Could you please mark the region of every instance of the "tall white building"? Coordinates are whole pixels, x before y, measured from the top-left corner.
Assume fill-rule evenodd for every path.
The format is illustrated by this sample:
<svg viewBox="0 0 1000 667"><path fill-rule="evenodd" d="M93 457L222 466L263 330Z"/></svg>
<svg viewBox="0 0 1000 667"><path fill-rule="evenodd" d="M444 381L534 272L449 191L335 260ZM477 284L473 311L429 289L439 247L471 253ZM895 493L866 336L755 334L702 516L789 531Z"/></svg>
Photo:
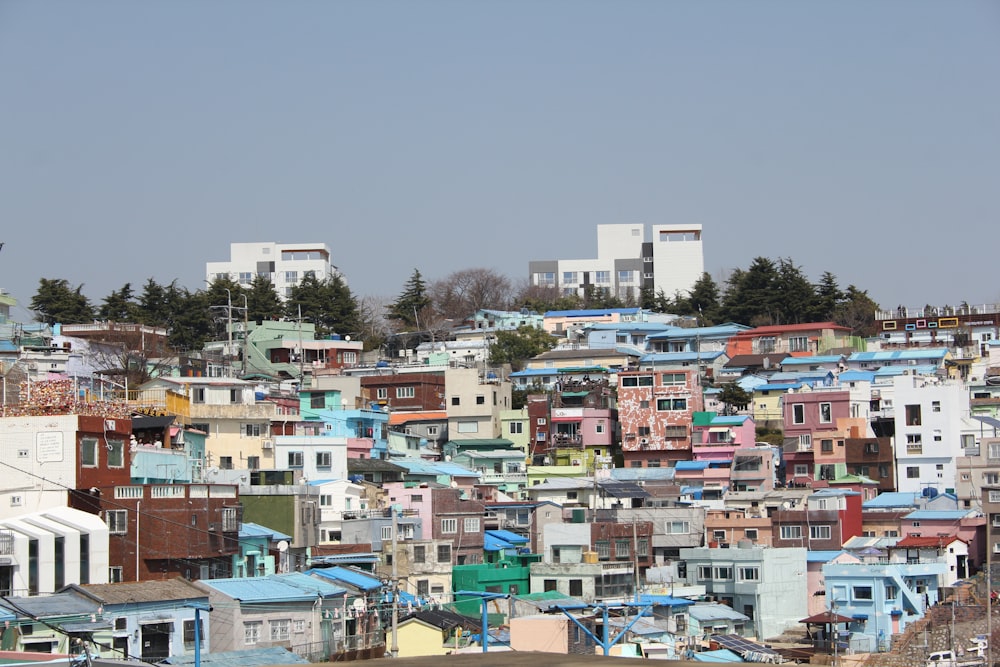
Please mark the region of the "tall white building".
<svg viewBox="0 0 1000 667"><path fill-rule="evenodd" d="M651 225L651 235L646 236L646 226L642 224L606 224L597 226L598 253L596 259L544 260L529 262L529 277L533 285L558 288L564 295L584 295L588 288L600 289L621 299L638 299L642 288L648 288L672 297L676 292L687 293L704 273L704 264L701 225Z"/></svg>
<svg viewBox="0 0 1000 667"><path fill-rule="evenodd" d="M230 261L206 263L206 281L211 282L220 276L227 276L240 285L249 286L257 274L268 277L282 299L289 298L293 287L300 283L307 274L311 274L321 281L332 275L337 271L330 261L330 248L324 243L306 243L286 244L271 242L254 242L250 243L230 243Z"/></svg>

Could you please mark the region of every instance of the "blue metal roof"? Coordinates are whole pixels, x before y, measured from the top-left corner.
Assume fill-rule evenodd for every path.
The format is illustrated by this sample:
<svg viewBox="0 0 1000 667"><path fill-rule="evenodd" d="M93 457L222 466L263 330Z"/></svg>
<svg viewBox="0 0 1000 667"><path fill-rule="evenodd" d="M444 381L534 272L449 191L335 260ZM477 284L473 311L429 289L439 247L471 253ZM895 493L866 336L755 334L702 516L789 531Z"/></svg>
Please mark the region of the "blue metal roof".
<svg viewBox="0 0 1000 667"><path fill-rule="evenodd" d="M351 569L342 567L333 567L331 568L314 568L307 571L310 574L319 577L348 584L358 589L365 591L370 591L379 589L382 585L380 580L368 574Z"/></svg>
<svg viewBox="0 0 1000 667"><path fill-rule="evenodd" d="M552 368L537 369L533 368L530 368L510 373L508 377L526 377L549 376L558 376L558 369Z"/></svg>
<svg viewBox="0 0 1000 667"><path fill-rule="evenodd" d="M650 339L693 338L710 338L728 336L752 328L744 325L731 323L713 326L686 328L679 327L656 334L651 335L646 338Z"/></svg>
<svg viewBox="0 0 1000 667"><path fill-rule="evenodd" d="M808 550L806 556L807 562L818 563L825 563L829 562L841 554L846 553L842 550Z"/></svg>
<svg viewBox="0 0 1000 667"><path fill-rule="evenodd" d="M751 417L747 415L733 415L725 416L717 415L711 419L710 426L736 426L745 424Z"/></svg>
<svg viewBox="0 0 1000 667"><path fill-rule="evenodd" d="M391 462L407 469L407 473L413 475L441 475L465 477L480 477L481 473L464 467L452 462L440 461L427 461L422 459L410 458L393 458Z"/></svg>
<svg viewBox="0 0 1000 667"><path fill-rule="evenodd" d="M683 598L679 598L669 595L641 594L638 598L638 603L642 605L668 606L679 607L687 607L695 604L691 601Z"/></svg>
<svg viewBox="0 0 1000 667"><path fill-rule="evenodd" d="M201 580L203 583L232 598L250 603L266 603L316 600L317 596L326 597L335 597L345 594L346 590L338 586L317 580L302 573L287 573L257 577Z"/></svg>
<svg viewBox="0 0 1000 667"><path fill-rule="evenodd" d="M676 362L696 362L698 361L709 362L713 361L726 354L721 351L714 351L712 352L682 352L660 353L652 353L643 355L639 358L640 363L655 363L659 362L663 363Z"/></svg>
<svg viewBox="0 0 1000 667"><path fill-rule="evenodd" d="M504 551L510 549L516 549L515 545L497 536L486 533L484 535L484 550L493 552L498 551Z"/></svg>
<svg viewBox="0 0 1000 667"><path fill-rule="evenodd" d="M613 468L610 470L611 478L620 481L639 481L654 480L669 481L674 479L675 473L674 469L669 467L664 467L660 468Z"/></svg>
<svg viewBox="0 0 1000 667"><path fill-rule="evenodd" d="M239 532L239 538L247 538L264 537L273 540L293 540L292 536L287 535L276 530L268 528L259 524L251 522L243 522Z"/></svg>
<svg viewBox="0 0 1000 667"><path fill-rule="evenodd" d="M971 510L931 510L921 509L909 513L903 517L906 520L938 520L955 521L969 516Z"/></svg>
<svg viewBox="0 0 1000 667"><path fill-rule="evenodd" d="M885 492L863 503L863 509L886 509L911 508L916 506L919 494L915 492Z"/></svg>
<svg viewBox="0 0 1000 667"><path fill-rule="evenodd" d="M526 544L529 542L529 538L511 531L499 529L501 530L489 530L485 531L485 534L492 535L511 544L517 545L518 544Z"/></svg>
<svg viewBox="0 0 1000 667"><path fill-rule="evenodd" d="M844 355L822 355L818 356L796 357L791 356L787 357L780 362L781 366L792 365L830 364L836 364L840 362L844 359Z"/></svg>
<svg viewBox="0 0 1000 667"><path fill-rule="evenodd" d="M942 360L948 355L949 351L947 348L926 348L924 349L905 349L888 351L858 352L851 354L847 361L855 362L870 361L881 362L908 360Z"/></svg>
<svg viewBox="0 0 1000 667"><path fill-rule="evenodd" d="M838 378L841 382L862 381L872 382L875 376L874 372L870 371L853 370L849 370L839 373Z"/></svg>
<svg viewBox="0 0 1000 667"><path fill-rule="evenodd" d="M692 471L697 470L706 470L709 466L708 461L677 461L675 465L676 470Z"/></svg>
<svg viewBox="0 0 1000 667"><path fill-rule="evenodd" d="M641 308L611 308L607 309L584 309L574 310L548 311L544 313L544 317L590 317L607 315L612 314L637 314L641 312Z"/></svg>
<svg viewBox="0 0 1000 667"><path fill-rule="evenodd" d="M762 391L786 391L792 389L799 389L803 386L802 383L780 383L772 384L768 384L760 385L753 388L753 392Z"/></svg>

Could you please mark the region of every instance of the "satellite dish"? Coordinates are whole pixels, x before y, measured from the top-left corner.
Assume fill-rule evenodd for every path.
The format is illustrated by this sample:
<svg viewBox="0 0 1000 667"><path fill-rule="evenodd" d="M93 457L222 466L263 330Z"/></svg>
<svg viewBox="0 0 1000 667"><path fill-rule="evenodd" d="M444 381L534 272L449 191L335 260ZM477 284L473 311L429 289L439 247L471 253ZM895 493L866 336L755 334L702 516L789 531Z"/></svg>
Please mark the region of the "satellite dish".
<svg viewBox="0 0 1000 667"><path fill-rule="evenodd" d="M450 484L451 488L458 488L458 484L457 481L453 480L452 480Z"/></svg>
<svg viewBox="0 0 1000 667"><path fill-rule="evenodd" d="M289 546L288 542L286 540L282 540L277 543L277 547L278 551L284 553L282 552L288 551L287 550Z"/></svg>
<svg viewBox="0 0 1000 667"><path fill-rule="evenodd" d="M450 462L452 459L453 458L449 455L447 455L443 458L446 462Z"/></svg>

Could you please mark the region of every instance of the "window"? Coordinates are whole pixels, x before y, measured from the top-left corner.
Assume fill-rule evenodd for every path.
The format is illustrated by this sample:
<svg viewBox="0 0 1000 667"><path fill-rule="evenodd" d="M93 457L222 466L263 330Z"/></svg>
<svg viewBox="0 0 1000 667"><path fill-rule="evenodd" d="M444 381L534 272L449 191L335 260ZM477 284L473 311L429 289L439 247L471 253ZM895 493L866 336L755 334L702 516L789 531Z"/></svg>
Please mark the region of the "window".
<svg viewBox="0 0 1000 667"><path fill-rule="evenodd" d="M415 398L415 386L402 386L400 387L396 387L396 398Z"/></svg>
<svg viewBox="0 0 1000 667"><path fill-rule="evenodd" d="M595 427L595 433L600 434L605 433L606 426L604 421L602 420L596 422Z"/></svg>
<svg viewBox="0 0 1000 667"><path fill-rule="evenodd" d="M636 555L639 557L649 557L649 543L647 538L638 538L636 546Z"/></svg>
<svg viewBox="0 0 1000 667"><path fill-rule="evenodd" d="M789 352L805 352L810 350L809 344L809 340L807 336L793 336L789 338Z"/></svg>
<svg viewBox="0 0 1000 667"><path fill-rule="evenodd" d="M919 434L906 434L906 450L908 454L917 454L922 453L922 436Z"/></svg>
<svg viewBox="0 0 1000 667"><path fill-rule="evenodd" d="M792 416L792 420L793 424L804 424L805 420L805 408L804 404L793 404L791 407Z"/></svg>
<svg viewBox="0 0 1000 667"><path fill-rule="evenodd" d="M451 556L451 544L439 544L437 547L437 563L450 563L452 559Z"/></svg>
<svg viewBox="0 0 1000 667"><path fill-rule="evenodd" d="M562 273L562 284L566 285L578 283L577 276L576 272L567 271Z"/></svg>
<svg viewBox="0 0 1000 667"><path fill-rule="evenodd" d="M391 541L393 536L392 524L388 525L384 525L380 527L380 539L383 541Z"/></svg>
<svg viewBox="0 0 1000 667"><path fill-rule="evenodd" d="M259 470L260 466L260 456L247 456L247 465L248 469L253 470Z"/></svg>
<svg viewBox="0 0 1000 667"><path fill-rule="evenodd" d="M867 442L865 445L865 454L879 454L879 442Z"/></svg>
<svg viewBox="0 0 1000 667"><path fill-rule="evenodd" d="M657 400L657 411L682 411L687 409L687 398L662 398Z"/></svg>
<svg viewBox="0 0 1000 667"><path fill-rule="evenodd" d="M758 539L758 529L744 529L744 537L747 539L754 540Z"/></svg>
<svg viewBox="0 0 1000 667"><path fill-rule="evenodd" d="M454 534L458 532L457 523L457 519L451 518L441 519L441 534Z"/></svg>
<svg viewBox="0 0 1000 667"><path fill-rule="evenodd" d="M672 521L665 525L666 534L686 534L690 532L690 525L688 521Z"/></svg>
<svg viewBox="0 0 1000 667"><path fill-rule="evenodd" d="M832 423L832 404L828 402L824 402L819 404L819 419L820 423Z"/></svg>
<svg viewBox="0 0 1000 667"><path fill-rule="evenodd" d="M753 339L752 346L754 353L759 354L767 354L775 351L776 342L776 338L772 336L764 336Z"/></svg>
<svg viewBox="0 0 1000 667"><path fill-rule="evenodd" d="M80 462L83 467L95 467L98 465L97 444L98 442L96 438L82 438L80 449Z"/></svg>
<svg viewBox="0 0 1000 667"><path fill-rule="evenodd" d="M304 453L301 451L288 451L288 462L287 464L289 468L303 468L304 462Z"/></svg>
<svg viewBox="0 0 1000 667"><path fill-rule="evenodd" d="M898 589L895 585L886 584L884 589L885 591L885 600L895 600L898 596Z"/></svg>
<svg viewBox="0 0 1000 667"><path fill-rule="evenodd" d="M594 271L594 280L595 284L602 284L606 285L611 283L611 271Z"/></svg>
<svg viewBox="0 0 1000 667"><path fill-rule="evenodd" d="M379 400L386 400L388 397L388 388L384 387L381 387L376 389L376 398Z"/></svg>
<svg viewBox="0 0 1000 667"><path fill-rule="evenodd" d="M252 272L239 272L238 277L238 282L242 285L247 285L251 284L253 277Z"/></svg>
<svg viewBox="0 0 1000 667"><path fill-rule="evenodd" d="M471 518L465 518L463 524L463 528L464 532L469 533L474 533L479 532L480 528L480 519L476 517Z"/></svg>
<svg viewBox="0 0 1000 667"><path fill-rule="evenodd" d="M806 451L810 450L812 445L811 440L811 434L801 434L799 437L799 451Z"/></svg>
<svg viewBox="0 0 1000 667"><path fill-rule="evenodd" d="M809 466L806 464L794 464L794 476L800 477L809 475Z"/></svg>
<svg viewBox="0 0 1000 667"><path fill-rule="evenodd" d="M810 539L817 540L827 540L831 539L831 526L810 526Z"/></svg>
<svg viewBox="0 0 1000 667"><path fill-rule="evenodd" d="M244 622L244 645L256 645L260 640L263 623L259 621L252 622Z"/></svg>
<svg viewBox="0 0 1000 667"><path fill-rule="evenodd" d="M631 542L627 539L617 539L615 542L615 555L616 559L623 560L631 558Z"/></svg>
<svg viewBox="0 0 1000 667"><path fill-rule="evenodd" d="M298 283L298 271L284 271L284 281L287 283Z"/></svg>
<svg viewBox="0 0 1000 667"><path fill-rule="evenodd" d="M205 389L202 387L196 387L191 390L192 397L191 399L193 403L205 403Z"/></svg>
<svg viewBox="0 0 1000 667"><path fill-rule="evenodd" d="M485 396L483 395L477 395L476 398L476 404L479 405L485 405L486 401L485 400Z"/></svg>
<svg viewBox="0 0 1000 667"><path fill-rule="evenodd" d="M753 582L760 581L760 572L758 566L741 566L737 568L738 581L749 582Z"/></svg>
<svg viewBox="0 0 1000 667"><path fill-rule="evenodd" d="M780 538L784 540L793 539L802 539L802 528L798 525L782 525L780 528Z"/></svg>
<svg viewBox="0 0 1000 667"><path fill-rule="evenodd" d="M833 452L833 439L821 439L821 451L824 453L829 453Z"/></svg>
<svg viewBox="0 0 1000 667"><path fill-rule="evenodd" d="M653 375L638 375L636 376L626 376L621 378L621 387L653 387Z"/></svg>
<svg viewBox="0 0 1000 667"><path fill-rule="evenodd" d="M907 479L917 479L920 477L919 470L919 466L908 466L906 469L906 475Z"/></svg>
<svg viewBox="0 0 1000 667"><path fill-rule="evenodd" d="M733 570L732 566L726 566L716 566L714 569L714 578L717 580L733 580Z"/></svg>
<svg viewBox="0 0 1000 667"><path fill-rule="evenodd" d="M261 424L247 423L243 425L242 431L246 437L260 437L262 434ZM266 435L266 424L263 431Z"/></svg>
<svg viewBox="0 0 1000 667"><path fill-rule="evenodd" d="M555 276L555 272L542 272L536 274L536 284L542 286L555 287L556 283Z"/></svg>
<svg viewBox="0 0 1000 667"><path fill-rule="evenodd" d="M328 451L318 451L316 454L316 468L324 470L330 470L332 466L332 453Z"/></svg>
<svg viewBox="0 0 1000 667"><path fill-rule="evenodd" d="M908 426L921 426L921 406L918 404L914 405L905 405L905 424Z"/></svg>
<svg viewBox="0 0 1000 667"><path fill-rule="evenodd" d="M632 283L634 280L634 272L630 270L618 270L618 283Z"/></svg>
<svg viewBox="0 0 1000 667"><path fill-rule="evenodd" d="M287 641L290 636L290 619L270 620L270 638L272 642L279 641Z"/></svg>
<svg viewBox="0 0 1000 667"><path fill-rule="evenodd" d="M124 467L124 442L121 440L107 440L108 456L108 467L113 468L120 468Z"/></svg>
<svg viewBox="0 0 1000 667"><path fill-rule="evenodd" d="M712 567L709 565L699 565L698 568L697 575L699 580L710 580L712 577Z"/></svg>
<svg viewBox="0 0 1000 667"><path fill-rule="evenodd" d="M509 433L513 435L522 434L524 425L523 422L517 421L513 421L509 423Z"/></svg>
<svg viewBox="0 0 1000 667"><path fill-rule="evenodd" d="M854 586L852 592L854 600L872 600L873 598L872 586Z"/></svg>
<svg viewBox="0 0 1000 667"><path fill-rule="evenodd" d="M454 406L460 406L460 397L458 396L452 396L451 399L451 405Z"/></svg>
<svg viewBox="0 0 1000 667"><path fill-rule="evenodd" d="M310 408L315 409L322 409L326 406L325 399L325 393L312 393L310 396Z"/></svg>
<svg viewBox="0 0 1000 667"><path fill-rule="evenodd" d="M661 376L661 386L687 386L687 376L683 373L663 373Z"/></svg>
<svg viewBox="0 0 1000 667"><path fill-rule="evenodd" d="M569 579L569 595L579 597L583 595L583 584L582 579Z"/></svg>
<svg viewBox="0 0 1000 667"><path fill-rule="evenodd" d="M426 547L423 545L413 545L413 562L416 563L421 563L421 564L426 562Z"/></svg>
<svg viewBox="0 0 1000 667"><path fill-rule="evenodd" d="M109 583L119 583L123 581L123 566L113 566L109 568Z"/></svg>
<svg viewBox="0 0 1000 667"><path fill-rule="evenodd" d="M233 457L229 456L220 456L219 461L219 468L225 470L233 470Z"/></svg>
<svg viewBox="0 0 1000 667"><path fill-rule="evenodd" d="M611 549L610 542L605 540L597 541L595 545L595 549L598 555L599 560L609 560L611 556Z"/></svg>
<svg viewBox="0 0 1000 667"><path fill-rule="evenodd" d="M127 517L127 510L121 509L117 510L105 510L105 522L109 528L109 533L114 534L123 534L127 533L128 526Z"/></svg>
<svg viewBox="0 0 1000 667"><path fill-rule="evenodd" d="M933 412L941 412L941 402L939 401L932 401L931 405L932 411Z"/></svg>
<svg viewBox="0 0 1000 667"><path fill-rule="evenodd" d="M183 639L185 648L193 649L195 644L195 623L193 619L183 621ZM198 628L198 633L199 643L204 646L205 637L204 630L204 625L201 619L199 619Z"/></svg>

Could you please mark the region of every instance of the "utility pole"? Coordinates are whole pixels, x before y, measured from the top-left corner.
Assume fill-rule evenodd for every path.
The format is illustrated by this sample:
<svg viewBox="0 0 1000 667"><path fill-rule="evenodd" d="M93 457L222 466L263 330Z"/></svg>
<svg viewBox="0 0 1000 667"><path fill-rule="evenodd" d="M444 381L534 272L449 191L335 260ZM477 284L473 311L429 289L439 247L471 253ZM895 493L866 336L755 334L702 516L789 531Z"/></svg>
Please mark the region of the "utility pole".
<svg viewBox="0 0 1000 667"><path fill-rule="evenodd" d="M391 635L391 640L390 653L393 658L398 657L398 619L399 605L398 582L398 564L397 541L398 524L397 511L395 505L390 505L392 534L392 573L391 578L392 600Z"/></svg>

